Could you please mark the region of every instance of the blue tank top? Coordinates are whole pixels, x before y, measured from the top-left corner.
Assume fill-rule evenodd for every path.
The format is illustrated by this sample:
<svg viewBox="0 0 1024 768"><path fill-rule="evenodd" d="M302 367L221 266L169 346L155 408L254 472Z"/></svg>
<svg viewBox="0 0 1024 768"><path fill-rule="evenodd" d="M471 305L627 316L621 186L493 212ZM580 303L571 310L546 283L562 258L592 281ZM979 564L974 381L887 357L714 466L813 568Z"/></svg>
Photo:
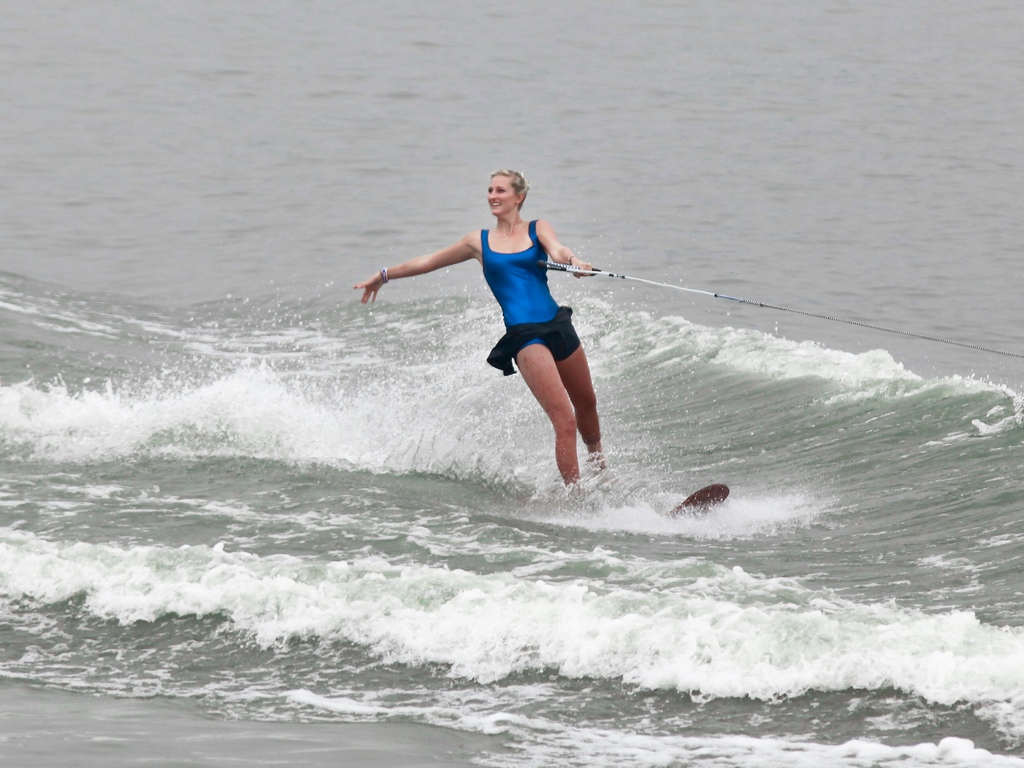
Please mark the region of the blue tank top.
<svg viewBox="0 0 1024 768"><path fill-rule="evenodd" d="M502 253L491 250L488 238L489 230L481 230L482 259L484 276L491 290L501 307L506 328L524 323L548 322L554 318L559 307L551 296L547 282L547 270L539 265L537 261L547 261L547 254L540 245L536 233L536 220L529 223L529 234L532 244L528 249L515 253Z"/></svg>

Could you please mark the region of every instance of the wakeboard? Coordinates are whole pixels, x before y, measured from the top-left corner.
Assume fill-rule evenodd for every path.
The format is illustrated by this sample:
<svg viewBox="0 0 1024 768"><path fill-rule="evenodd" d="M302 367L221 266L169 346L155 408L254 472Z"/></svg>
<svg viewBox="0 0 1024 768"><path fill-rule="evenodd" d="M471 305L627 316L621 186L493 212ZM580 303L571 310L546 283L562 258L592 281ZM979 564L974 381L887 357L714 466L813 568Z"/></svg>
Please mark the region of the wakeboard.
<svg viewBox="0 0 1024 768"><path fill-rule="evenodd" d="M712 484L700 489L688 497L669 512L668 517L690 516L694 517L706 515L714 508L726 500L730 492L729 488L723 484Z"/></svg>

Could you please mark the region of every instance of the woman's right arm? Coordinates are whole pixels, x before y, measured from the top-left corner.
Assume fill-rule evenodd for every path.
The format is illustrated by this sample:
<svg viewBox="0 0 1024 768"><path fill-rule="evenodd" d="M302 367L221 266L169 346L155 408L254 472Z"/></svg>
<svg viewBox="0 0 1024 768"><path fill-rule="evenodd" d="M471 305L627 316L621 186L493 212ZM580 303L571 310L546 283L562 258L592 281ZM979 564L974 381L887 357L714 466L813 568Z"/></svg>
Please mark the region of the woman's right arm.
<svg viewBox="0 0 1024 768"><path fill-rule="evenodd" d="M395 279L420 275L474 258L480 258L480 233L476 232L468 234L454 244L433 253L413 258L394 267L387 267L369 279L355 285L355 289L364 291L361 302L374 301L378 292L385 282L384 277L386 273L388 281Z"/></svg>

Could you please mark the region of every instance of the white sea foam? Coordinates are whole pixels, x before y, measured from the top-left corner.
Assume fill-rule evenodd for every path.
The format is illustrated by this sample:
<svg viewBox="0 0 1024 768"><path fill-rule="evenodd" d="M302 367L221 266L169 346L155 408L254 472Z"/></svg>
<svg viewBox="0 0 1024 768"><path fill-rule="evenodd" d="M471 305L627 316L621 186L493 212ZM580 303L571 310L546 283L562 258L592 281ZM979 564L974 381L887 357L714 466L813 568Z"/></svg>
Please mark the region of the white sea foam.
<svg viewBox="0 0 1024 768"><path fill-rule="evenodd" d="M797 740L731 735L711 737L658 736L603 730L588 730L571 728L557 734L546 733L543 741L536 739L521 757L489 756L484 763L496 768L558 765L581 766L619 766L633 768L652 766L698 765L714 768L857 768L1018 768L1024 764L1020 758L997 755L977 747L970 740L953 737L944 738L936 744L924 743L911 746L896 747L862 740L854 740L834 745Z"/></svg>
<svg viewBox="0 0 1024 768"><path fill-rule="evenodd" d="M645 313L634 313L624 318L618 315L612 328L601 336L601 343L618 361L608 363L612 370L622 370L636 363L636 356L640 354L645 365L663 365L681 361L700 361L775 380L788 380L813 377L834 383L843 389L833 397L840 399L856 399L880 396L904 396L937 389L962 394L993 392L1013 398L1018 396L1009 387L969 376L956 375L928 380L907 369L884 348L855 353L833 349L812 341L796 341L751 329L702 326L677 316L653 318ZM593 308L605 313L619 315L614 309L594 301ZM1021 407L1016 407L1015 412L1019 426Z"/></svg>
<svg viewBox="0 0 1024 768"><path fill-rule="evenodd" d="M480 713L461 707L384 706L341 696L321 696L305 689L288 693L288 699L296 705L318 708L359 720L408 719L492 735L515 732L523 746L514 753L499 752L481 756L481 763L499 768L560 765L569 766L609 766L632 767L690 765L755 768L862 768L867 765L879 768L1022 768L1024 759L994 754L963 738L947 737L935 744L925 743L908 746L893 746L856 739L840 744L825 744L799 740L729 735L715 736L653 735L607 729L567 726L546 719L496 711Z"/></svg>
<svg viewBox="0 0 1024 768"><path fill-rule="evenodd" d="M380 558L330 562L225 551L225 547L124 547L78 543L61 545L16 529L0 533L0 585L7 596L51 602L82 594L89 612L125 623L153 620L164 615L223 615L263 645L312 636L353 641L395 663L446 665L453 675L486 683L518 672L556 669L562 676L610 678L648 689L672 689L702 697L747 697L766 700L816 691L896 689L943 706L966 701L1010 735L1024 730L1024 631L983 624L968 610L934 615L886 604L857 604L828 592L810 590L791 580L755 576L736 568L713 567L710 575L693 577L692 567L623 560L644 590L622 583L555 581L506 573L482 575L421 565L393 565Z"/></svg>
<svg viewBox="0 0 1024 768"><path fill-rule="evenodd" d="M500 444L503 424L453 419L453 413L485 408L487 395L469 388L420 397L414 380L387 383L388 390L351 395L333 385L277 372L267 366L246 366L207 383L157 382L146 388L118 388L109 383L103 388L72 391L63 385L39 386L29 382L0 387L0 431L8 446L16 446L35 458L67 462L89 462L111 460L138 453L190 456L238 456L274 459L289 462L318 462L379 472L420 471L507 479L517 462L501 451L485 449L480 442L482 429L496 433L489 444Z"/></svg>

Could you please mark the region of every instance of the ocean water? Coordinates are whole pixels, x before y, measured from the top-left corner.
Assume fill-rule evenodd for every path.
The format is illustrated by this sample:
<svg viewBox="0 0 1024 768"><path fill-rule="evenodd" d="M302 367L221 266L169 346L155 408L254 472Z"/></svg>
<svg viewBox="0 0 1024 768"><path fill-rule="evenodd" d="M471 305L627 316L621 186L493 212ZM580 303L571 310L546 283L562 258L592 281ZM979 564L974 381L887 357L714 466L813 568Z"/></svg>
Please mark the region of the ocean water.
<svg viewBox="0 0 1024 768"><path fill-rule="evenodd" d="M1015 3L827 3L466 4L284 4L129 6L112 2L15 4L0 33L0 490L0 755L5 765L194 765L759 766L1024 766L1024 343L1020 331L1024 94L1024 17ZM502 321L474 263L388 286L366 307L350 287L379 268L437 248L490 223L483 196L490 170L518 166L534 183L523 215L547 217L576 252L606 270L801 310L792 313L634 282L550 275L554 296L572 307L595 376L610 471L586 476L583 499L567 497L555 472L551 429L519 377L505 378L484 363ZM669 519L663 512L711 481L728 483L732 497L706 518Z"/></svg>

